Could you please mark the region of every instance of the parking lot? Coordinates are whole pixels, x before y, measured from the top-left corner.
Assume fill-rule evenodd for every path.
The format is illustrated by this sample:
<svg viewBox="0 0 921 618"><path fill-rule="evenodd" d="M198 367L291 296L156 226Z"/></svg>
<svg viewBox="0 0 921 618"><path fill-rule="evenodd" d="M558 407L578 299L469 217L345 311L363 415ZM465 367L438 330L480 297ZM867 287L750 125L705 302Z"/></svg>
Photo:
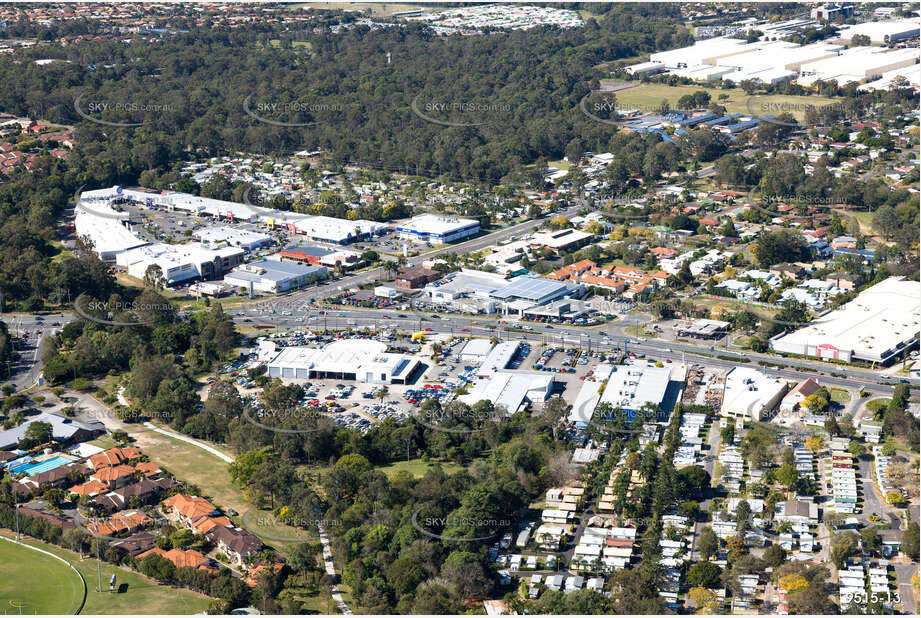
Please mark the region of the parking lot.
<svg viewBox="0 0 921 618"><path fill-rule="evenodd" d="M425 344L402 337L384 335L392 349L418 355L427 366L415 383L406 385L392 384L387 385L333 380L312 379L297 382L306 390L301 405L320 410L337 424L363 431L388 418L401 419L416 412L427 399L437 399L443 407L455 400L457 391L475 381L479 362L461 359L460 353L468 341L467 337L451 337L447 335L432 338ZM509 370L552 372L557 385L553 393L562 395L568 400L576 396L585 380L599 363L616 359L598 351L590 352L581 348L520 339L519 352L508 366ZM232 379L242 395L256 402L260 391L256 380L248 375L248 371L261 365L255 350L221 367L221 377ZM318 346L340 337L320 336L304 330L266 336L262 341L275 343L276 347L311 345ZM207 383L212 384L216 378L212 376Z"/></svg>

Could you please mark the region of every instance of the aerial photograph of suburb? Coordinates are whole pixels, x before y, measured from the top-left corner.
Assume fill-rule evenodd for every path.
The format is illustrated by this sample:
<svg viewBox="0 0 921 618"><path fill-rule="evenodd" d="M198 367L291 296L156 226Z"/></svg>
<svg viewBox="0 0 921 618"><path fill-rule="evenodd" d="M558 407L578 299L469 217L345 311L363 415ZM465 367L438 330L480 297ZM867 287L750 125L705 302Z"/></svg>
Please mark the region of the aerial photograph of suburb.
<svg viewBox="0 0 921 618"><path fill-rule="evenodd" d="M921 6L916 2L491 2L180 0L41 3L0 0L0 613L38 616L291 615L545 616L754 615L921 615L921 355L921 43Z"/></svg>

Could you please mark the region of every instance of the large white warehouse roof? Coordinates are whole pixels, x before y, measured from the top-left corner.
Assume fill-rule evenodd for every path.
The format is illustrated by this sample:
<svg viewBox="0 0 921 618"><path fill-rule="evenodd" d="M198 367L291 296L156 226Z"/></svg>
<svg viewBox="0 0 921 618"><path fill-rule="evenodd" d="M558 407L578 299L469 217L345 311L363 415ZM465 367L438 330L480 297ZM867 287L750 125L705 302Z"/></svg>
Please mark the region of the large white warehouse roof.
<svg viewBox="0 0 921 618"><path fill-rule="evenodd" d="M853 359L868 361L884 362L917 338L921 320L921 283L901 277L891 277L859 293L857 298L829 313L816 319L806 327L772 340L771 347L778 351L839 359L849 361Z"/></svg>

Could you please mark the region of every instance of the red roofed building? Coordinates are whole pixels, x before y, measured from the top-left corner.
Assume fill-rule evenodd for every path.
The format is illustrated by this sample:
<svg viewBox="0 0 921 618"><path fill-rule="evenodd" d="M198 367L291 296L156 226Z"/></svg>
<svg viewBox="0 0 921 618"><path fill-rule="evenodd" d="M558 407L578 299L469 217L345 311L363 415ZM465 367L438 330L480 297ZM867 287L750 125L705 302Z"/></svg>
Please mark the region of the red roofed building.
<svg viewBox="0 0 921 618"><path fill-rule="evenodd" d="M217 509L206 500L199 497L191 497L181 494L176 494L162 502L168 518L188 526L190 526L199 519L217 514Z"/></svg>
<svg viewBox="0 0 921 618"><path fill-rule="evenodd" d="M81 496L92 496L109 492L109 486L105 483L95 480L91 480L83 484L71 487L68 491Z"/></svg>
<svg viewBox="0 0 921 618"><path fill-rule="evenodd" d="M151 462L141 462L135 465L135 471L142 473L146 477L152 477L161 472L161 470L155 463Z"/></svg>
<svg viewBox="0 0 921 618"><path fill-rule="evenodd" d="M89 459L90 466L95 470L105 467L118 465L130 460L142 457L142 452L135 447L120 448L116 447L107 450L92 456Z"/></svg>
<svg viewBox="0 0 921 618"><path fill-rule="evenodd" d="M133 480L135 472L133 467L125 465L119 465L117 466L110 466L104 467L96 471L90 476L90 480L94 480L108 485L110 489L117 488L127 484Z"/></svg>
<svg viewBox="0 0 921 618"><path fill-rule="evenodd" d="M198 552L193 550L185 550L173 549L166 551L159 548L154 548L137 556L137 559L143 560L146 557L153 554L159 555L173 563L178 568L195 568L201 570L212 571L216 570L210 559Z"/></svg>
<svg viewBox="0 0 921 618"><path fill-rule="evenodd" d="M674 256L678 254L678 251L675 249L667 247L656 247L651 249L651 252L660 258L666 258Z"/></svg>

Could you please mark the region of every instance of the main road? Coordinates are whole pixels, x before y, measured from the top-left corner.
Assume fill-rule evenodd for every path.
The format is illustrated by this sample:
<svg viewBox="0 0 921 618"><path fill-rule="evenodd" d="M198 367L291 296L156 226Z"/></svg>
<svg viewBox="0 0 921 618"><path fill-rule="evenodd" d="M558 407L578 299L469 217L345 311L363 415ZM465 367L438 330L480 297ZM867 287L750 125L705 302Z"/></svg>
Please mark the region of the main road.
<svg viewBox="0 0 921 618"><path fill-rule="evenodd" d="M7 382L15 386L17 390L28 388L36 382L42 370L42 364L39 355L41 344L46 337L53 334L60 329L62 325L72 320L72 315L67 313L47 315L17 314L0 314L0 320L7 324L9 332L13 339L13 353L8 367L9 375Z"/></svg>
<svg viewBox="0 0 921 618"><path fill-rule="evenodd" d="M613 331L643 318L627 315L625 319L608 327L586 327L519 322L498 317L457 315L451 314L442 315L420 312L325 306L322 310L284 303L277 306L261 306L266 310L258 311L228 308L227 313L233 316L236 321L269 324L274 327L307 330L325 329L340 330L367 327L379 328L385 326L401 330L428 330L432 332L465 335L511 337L561 346L608 350L620 349L661 359L683 360L727 369L742 365L752 366L769 375L795 381L811 377L826 385L846 388L858 386L862 389L875 394L891 394L897 378L863 369L802 359L790 359L762 354L726 352L709 346L619 335ZM758 361L787 365L783 368L759 366Z"/></svg>

